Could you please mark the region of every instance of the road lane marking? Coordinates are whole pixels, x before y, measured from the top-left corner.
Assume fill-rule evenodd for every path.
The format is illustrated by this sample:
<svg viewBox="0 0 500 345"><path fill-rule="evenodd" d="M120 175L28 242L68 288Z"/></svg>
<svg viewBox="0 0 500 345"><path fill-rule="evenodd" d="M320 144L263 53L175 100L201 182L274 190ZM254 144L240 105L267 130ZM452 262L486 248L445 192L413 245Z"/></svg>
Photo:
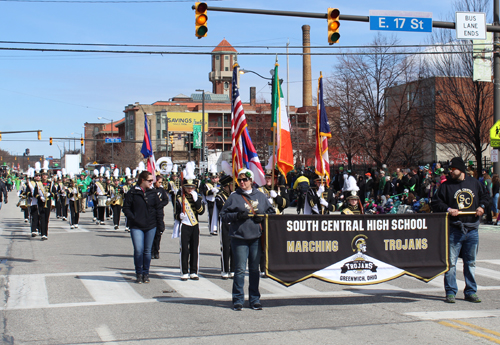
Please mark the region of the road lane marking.
<svg viewBox="0 0 500 345"><path fill-rule="evenodd" d="M483 318L486 317L500 317L500 310L456 310L452 311L444 311L422 312L412 312L406 313L403 315L413 316L423 320L432 320L455 319Z"/></svg>
<svg viewBox="0 0 500 345"><path fill-rule="evenodd" d="M438 323L445 326L456 329L474 336L481 338L483 338L495 343L500 344L500 339L495 338L466 328L456 325L446 321L439 321Z"/></svg>
<svg viewBox="0 0 500 345"><path fill-rule="evenodd" d="M482 332L494 335L498 337L500 337L500 332L498 332L491 330L466 322L459 320L450 320L452 321L468 327L476 329L482 331Z"/></svg>
<svg viewBox="0 0 500 345"><path fill-rule="evenodd" d="M117 345L116 339L107 325L102 325L96 329L96 331L102 341L107 343L108 344Z"/></svg>
<svg viewBox="0 0 500 345"><path fill-rule="evenodd" d="M78 275L77 278L80 279L96 302L108 303L115 303L123 301L140 302L145 300L123 277L119 272L108 272L104 274L96 274L91 272L83 275Z"/></svg>
<svg viewBox="0 0 500 345"><path fill-rule="evenodd" d="M8 297L6 305L7 310L8 309L43 308L48 306L49 304L47 289L44 275L10 275L8 278Z"/></svg>

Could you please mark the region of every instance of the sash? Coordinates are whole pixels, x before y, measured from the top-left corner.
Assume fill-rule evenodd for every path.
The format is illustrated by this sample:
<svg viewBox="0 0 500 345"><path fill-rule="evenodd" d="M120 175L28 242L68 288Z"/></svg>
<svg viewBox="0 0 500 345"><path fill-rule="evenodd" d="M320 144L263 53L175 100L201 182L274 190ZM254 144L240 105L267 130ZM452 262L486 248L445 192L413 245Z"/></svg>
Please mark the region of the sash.
<svg viewBox="0 0 500 345"><path fill-rule="evenodd" d="M184 204L185 210L185 212L188 218L189 219L187 221L185 220L182 221L184 225L194 226L198 224L198 222L194 213L189 202L186 199ZM182 199L180 196L178 199L182 206ZM189 221L189 224L187 224L187 222L188 221Z"/></svg>
<svg viewBox="0 0 500 345"><path fill-rule="evenodd" d="M277 205L273 197L272 199L270 193L270 192L268 189L263 186L262 186L257 189L260 191L264 194L265 194L268 199L270 199L271 198L272 200L271 204L275 210L276 215L277 214L281 214Z"/></svg>
<svg viewBox="0 0 500 345"><path fill-rule="evenodd" d="M36 184L38 188L41 201L44 202L46 201L46 194L45 187L42 182L38 181ZM41 190L41 195L40 193Z"/></svg>
<svg viewBox="0 0 500 345"><path fill-rule="evenodd" d="M105 190L101 183L99 182L94 183L96 184L97 188L97 194L103 196L101 195L105 195Z"/></svg>
<svg viewBox="0 0 500 345"><path fill-rule="evenodd" d="M203 195L203 196L206 200L207 201L214 202L215 200L215 195L211 194L213 195ZM209 183L205 183L207 190L207 192L214 188L214 186L213 185Z"/></svg>

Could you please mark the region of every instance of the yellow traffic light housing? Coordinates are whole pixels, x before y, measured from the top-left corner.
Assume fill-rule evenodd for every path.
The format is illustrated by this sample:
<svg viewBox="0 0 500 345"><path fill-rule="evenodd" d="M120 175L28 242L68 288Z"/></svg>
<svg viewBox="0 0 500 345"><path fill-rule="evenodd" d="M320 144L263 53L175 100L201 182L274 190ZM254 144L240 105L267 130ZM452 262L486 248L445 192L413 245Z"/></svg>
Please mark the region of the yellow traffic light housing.
<svg viewBox="0 0 500 345"><path fill-rule="evenodd" d="M207 12L207 4L203 2L196 2L194 6L195 12L195 34L198 39L200 39L207 36L208 27L207 26L207 19L208 21Z"/></svg>
<svg viewBox="0 0 500 345"><path fill-rule="evenodd" d="M41 131L37 131L38 140L41 140Z"/></svg>
<svg viewBox="0 0 500 345"><path fill-rule="evenodd" d="M0 142L2 139L2 133L0 131Z"/></svg>
<svg viewBox="0 0 500 345"><path fill-rule="evenodd" d="M81 146L85 145L84 144L84 140L85 139L81 138Z"/></svg>
<svg viewBox="0 0 500 345"><path fill-rule="evenodd" d="M172 144L174 144L174 139L173 135L170 135L170 144L174 145Z"/></svg>
<svg viewBox="0 0 500 345"><path fill-rule="evenodd" d="M53 139L51 136L49 139L49 145L53 145Z"/></svg>
<svg viewBox="0 0 500 345"><path fill-rule="evenodd" d="M328 41L330 45L335 44L333 43L338 43L340 36L339 32L340 20L339 22L340 11L336 8L328 8L328 13L327 17L328 23Z"/></svg>

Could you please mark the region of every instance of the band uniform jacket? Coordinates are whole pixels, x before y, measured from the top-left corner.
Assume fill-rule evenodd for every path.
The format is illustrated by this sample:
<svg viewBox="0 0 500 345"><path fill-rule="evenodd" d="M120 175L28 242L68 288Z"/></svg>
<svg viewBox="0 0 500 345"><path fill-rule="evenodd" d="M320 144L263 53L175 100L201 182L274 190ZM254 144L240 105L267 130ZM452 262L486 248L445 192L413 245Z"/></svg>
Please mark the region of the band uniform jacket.
<svg viewBox="0 0 500 345"><path fill-rule="evenodd" d="M312 214L328 214L335 211L335 204L336 202L335 195L332 188L328 188L322 193L321 197L328 203L328 207L323 206L320 202L320 198L318 195L318 191L315 187L309 189L307 193L307 201L311 209Z"/></svg>
<svg viewBox="0 0 500 345"><path fill-rule="evenodd" d="M284 209L288 207L290 203L289 194L285 186L274 186L274 191L278 194L275 198L271 198L271 186L264 185L258 188L258 190L265 194L268 199L272 199L273 202L271 203L275 209L276 214L281 214ZM279 192L277 191L279 187Z"/></svg>

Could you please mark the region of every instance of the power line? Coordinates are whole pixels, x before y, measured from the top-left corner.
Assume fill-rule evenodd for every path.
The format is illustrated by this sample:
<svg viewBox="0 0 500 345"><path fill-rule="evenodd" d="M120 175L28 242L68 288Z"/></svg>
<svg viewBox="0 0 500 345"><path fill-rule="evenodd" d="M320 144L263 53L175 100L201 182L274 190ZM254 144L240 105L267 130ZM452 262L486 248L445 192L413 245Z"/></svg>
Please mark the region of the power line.
<svg viewBox="0 0 500 345"><path fill-rule="evenodd" d="M327 52L294 53L278 52L239 52L238 55L249 55L257 56L274 55L287 56L285 55L296 56L310 55L317 56L340 56L363 55L371 55L375 54L390 55L430 55L453 54L467 54L472 53L472 49L465 51L426 51L404 52ZM125 54L163 55L212 55L212 52L192 51L180 52L182 51L159 51L119 50L67 49L39 48L18 48L0 47L0 50L11 51L51 52L87 53L102 53ZM484 53L492 53L493 51L488 50ZM372 48L379 48L377 45Z"/></svg>
<svg viewBox="0 0 500 345"><path fill-rule="evenodd" d="M92 46L107 47L105 46L114 47L147 47L170 48L206 48L213 49L217 47L216 45L171 45L149 44L131 44L109 43L81 43L59 42L38 42L6 41L0 41L0 44L16 44L39 45L50 45L73 46ZM360 46L307 46L307 48L316 49L354 49L385 48L414 48L437 47L449 47L464 46L460 43L454 44L444 44L422 44L400 45L386 45L368 46L364 45ZM244 49L287 49L286 45L277 45L273 46L267 45L232 45L233 48ZM299 45L297 46L289 46L288 49L303 49L305 46ZM475 45L493 45L490 43L475 43Z"/></svg>
<svg viewBox="0 0 500 345"><path fill-rule="evenodd" d="M124 0L105 0L101 1L97 0L79 0L75 1L69 0L0 0L0 2L15 2L48 3L72 3L76 4L83 3L90 3L94 4L105 3L188 3L186 2L192 3L192 0L128 0L130 1ZM212 2L217 1L226 1L224 0L207 0Z"/></svg>

